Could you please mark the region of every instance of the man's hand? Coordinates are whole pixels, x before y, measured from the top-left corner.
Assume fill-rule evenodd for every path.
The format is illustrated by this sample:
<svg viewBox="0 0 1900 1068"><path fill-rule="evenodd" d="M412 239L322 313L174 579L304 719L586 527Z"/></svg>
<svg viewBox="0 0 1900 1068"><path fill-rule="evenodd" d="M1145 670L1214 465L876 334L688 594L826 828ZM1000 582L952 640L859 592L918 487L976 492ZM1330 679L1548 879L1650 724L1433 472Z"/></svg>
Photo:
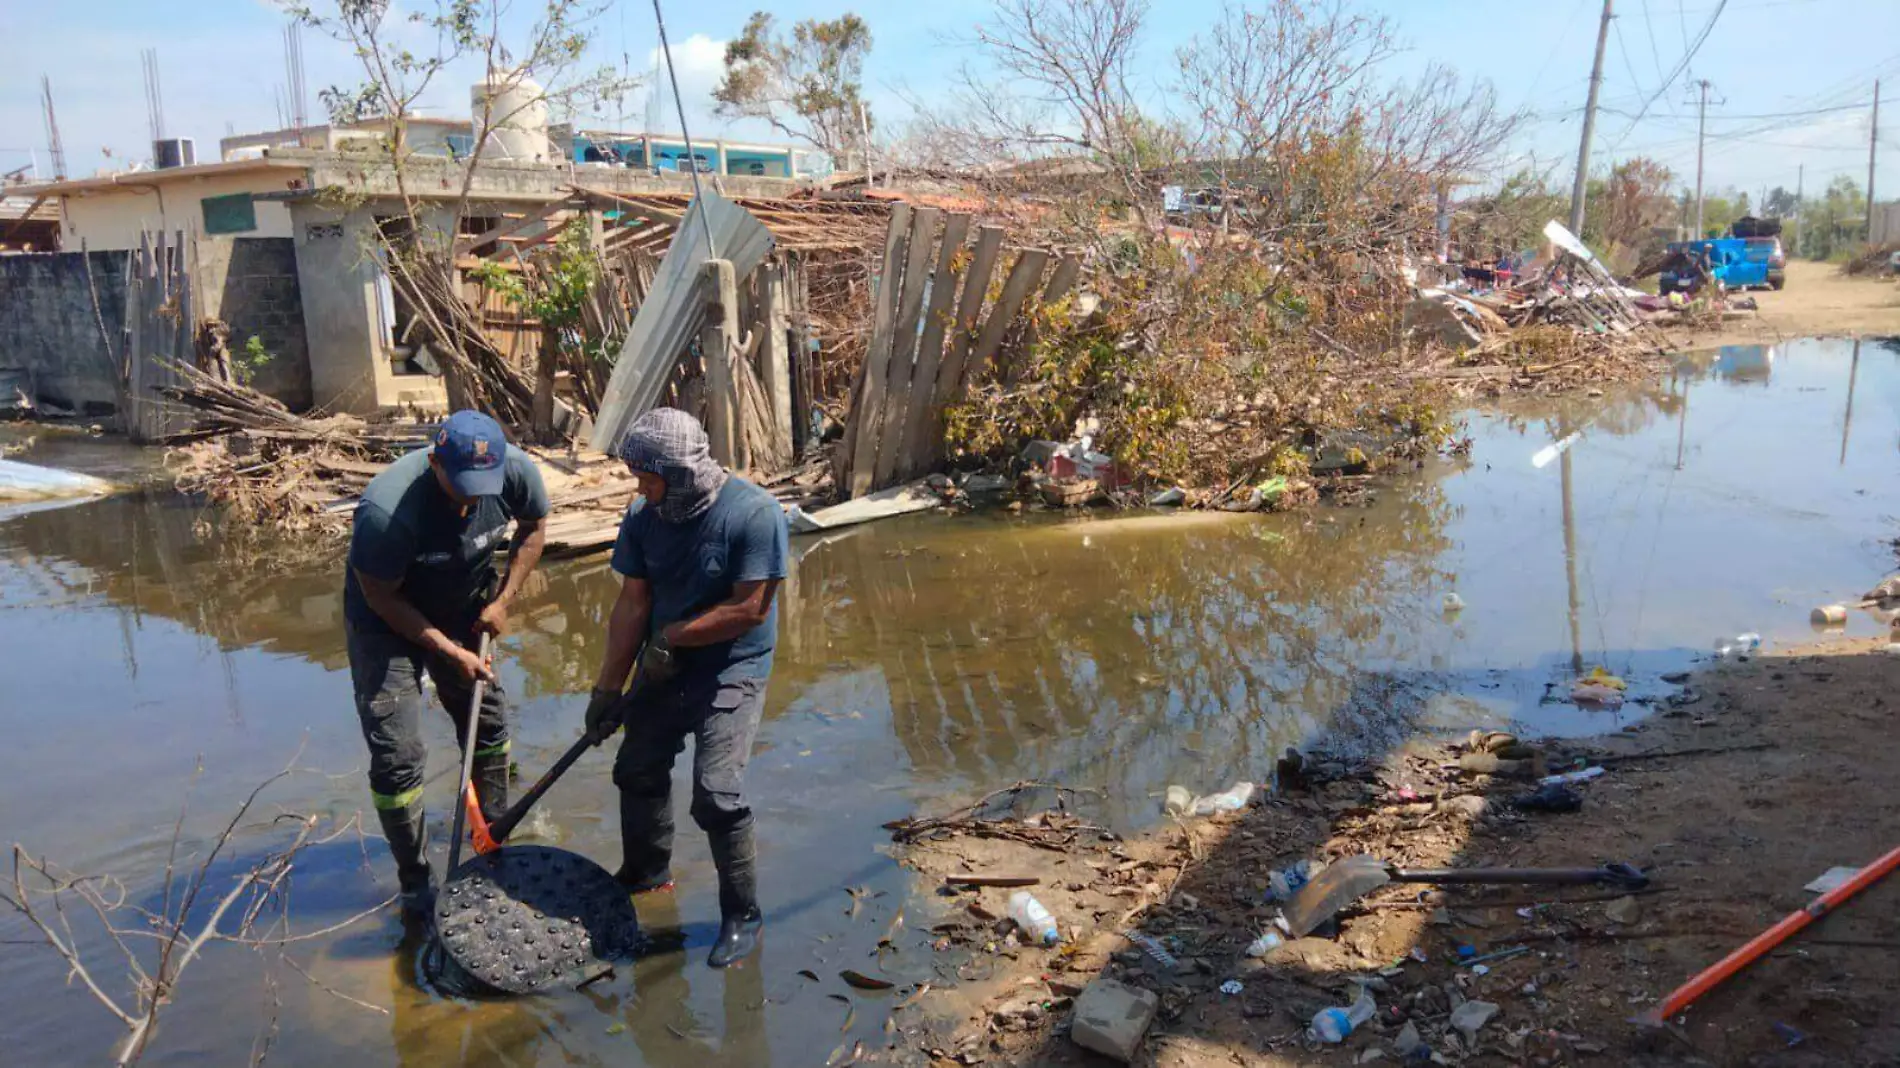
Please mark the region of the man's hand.
<svg viewBox="0 0 1900 1068"><path fill-rule="evenodd" d="M471 683L478 679L491 683L496 680L491 668L478 654L459 645L451 644L443 653L465 683Z"/></svg>
<svg viewBox="0 0 1900 1068"><path fill-rule="evenodd" d="M475 623L475 628L478 633L485 633L493 637L501 637L506 627L508 612L506 602L500 598L487 604L481 611Z"/></svg>
<svg viewBox="0 0 1900 1068"><path fill-rule="evenodd" d="M594 688L591 693L584 720L586 737L595 744L603 743L621 724L623 695L615 690Z"/></svg>
<svg viewBox="0 0 1900 1068"><path fill-rule="evenodd" d="M663 633L649 640L643 650L639 660L638 679L644 683L663 683L676 676L678 668L672 646Z"/></svg>

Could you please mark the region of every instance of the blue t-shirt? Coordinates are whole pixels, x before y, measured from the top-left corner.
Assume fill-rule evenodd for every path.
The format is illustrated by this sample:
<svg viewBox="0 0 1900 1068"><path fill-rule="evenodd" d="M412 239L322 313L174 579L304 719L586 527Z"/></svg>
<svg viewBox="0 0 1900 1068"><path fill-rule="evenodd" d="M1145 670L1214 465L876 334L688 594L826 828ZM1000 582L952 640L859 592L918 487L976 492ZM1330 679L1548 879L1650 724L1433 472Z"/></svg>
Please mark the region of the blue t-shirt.
<svg viewBox="0 0 1900 1068"><path fill-rule="evenodd" d="M358 569L375 578L401 582L402 593L432 624L456 636L468 630L481 609L480 594L496 572L493 558L511 519L534 520L549 514L550 499L537 467L521 450L509 447L504 461L505 485L500 495L477 498L465 513L441 487L429 463L429 449L419 449L400 458L370 481L354 513L345 590L345 618L360 633L394 633L368 603L355 576Z"/></svg>
<svg viewBox="0 0 1900 1068"><path fill-rule="evenodd" d="M736 583L785 578L789 551L789 527L779 502L762 488L736 476L728 478L708 510L692 521L677 524L665 522L637 500L622 520L611 560L612 569L624 578L646 578L652 590L650 637L680 619L689 618L731 598ZM770 674L776 641L777 598L763 623L727 643L679 650L681 667L692 672L714 671L722 682L743 678L763 678Z"/></svg>

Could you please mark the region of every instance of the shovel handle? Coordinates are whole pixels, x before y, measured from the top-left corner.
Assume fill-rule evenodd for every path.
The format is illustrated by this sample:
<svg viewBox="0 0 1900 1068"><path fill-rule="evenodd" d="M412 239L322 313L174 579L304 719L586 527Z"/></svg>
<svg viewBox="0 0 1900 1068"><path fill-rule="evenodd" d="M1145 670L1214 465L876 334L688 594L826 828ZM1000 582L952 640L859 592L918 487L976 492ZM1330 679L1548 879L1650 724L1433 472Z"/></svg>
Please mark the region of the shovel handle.
<svg viewBox="0 0 1900 1068"><path fill-rule="evenodd" d="M1392 881L1443 884L1536 885L1574 885L1607 884L1640 890L1649 884L1649 876L1630 865L1618 863L1591 868L1471 868L1449 869L1387 869Z"/></svg>
<svg viewBox="0 0 1900 1068"><path fill-rule="evenodd" d="M555 782L596 742L585 735L572 745L547 772L542 775L506 813L488 825L488 835L495 846L503 843L531 809Z"/></svg>

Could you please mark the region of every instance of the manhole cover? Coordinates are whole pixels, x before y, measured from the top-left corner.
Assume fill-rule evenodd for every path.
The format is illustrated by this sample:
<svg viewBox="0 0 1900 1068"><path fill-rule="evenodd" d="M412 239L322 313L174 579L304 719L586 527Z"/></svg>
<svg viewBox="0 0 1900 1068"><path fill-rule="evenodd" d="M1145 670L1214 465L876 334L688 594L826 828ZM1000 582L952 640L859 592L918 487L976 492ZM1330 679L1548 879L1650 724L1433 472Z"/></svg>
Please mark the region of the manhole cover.
<svg viewBox="0 0 1900 1068"><path fill-rule="evenodd" d="M525 994L560 984L594 963L627 960L636 954L641 940L636 916L627 892L603 867L580 855L550 846L511 846L467 862L453 874L436 901L436 927L443 946L456 963L480 981L504 993Z"/></svg>

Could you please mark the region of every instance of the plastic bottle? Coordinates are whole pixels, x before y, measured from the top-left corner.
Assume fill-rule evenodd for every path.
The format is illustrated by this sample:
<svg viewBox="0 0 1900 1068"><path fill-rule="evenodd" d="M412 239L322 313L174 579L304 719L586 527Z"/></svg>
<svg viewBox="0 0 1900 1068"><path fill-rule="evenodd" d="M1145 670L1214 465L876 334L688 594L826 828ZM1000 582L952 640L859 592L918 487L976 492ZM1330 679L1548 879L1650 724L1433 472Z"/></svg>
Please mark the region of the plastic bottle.
<svg viewBox="0 0 1900 1068"><path fill-rule="evenodd" d="M1339 1044L1359 1026L1370 1020L1376 1011L1376 1006L1369 992L1362 985L1357 1000L1348 1008L1330 1007L1319 1011L1312 1020L1311 1035L1326 1044Z"/></svg>
<svg viewBox="0 0 1900 1068"><path fill-rule="evenodd" d="M1271 873L1269 877L1269 885L1273 900L1288 901L1311 880L1314 866L1311 861L1300 861L1285 868Z"/></svg>
<svg viewBox="0 0 1900 1068"><path fill-rule="evenodd" d="M1285 943L1286 939L1278 930L1268 929L1246 948L1246 956L1253 958L1264 957L1274 949Z"/></svg>
<svg viewBox="0 0 1900 1068"><path fill-rule="evenodd" d="M1030 942L1046 946L1060 942L1060 933L1054 917L1039 901L1026 891L1016 891L1008 900L1007 915L1015 923Z"/></svg>
<svg viewBox="0 0 1900 1068"><path fill-rule="evenodd" d="M1549 775L1540 780L1540 785L1571 784L1585 782L1600 776L1606 772L1602 766L1593 766L1571 772Z"/></svg>
<svg viewBox="0 0 1900 1068"><path fill-rule="evenodd" d="M1225 791L1195 799L1189 809L1189 814L1193 816L1204 816L1226 811L1236 811L1244 808L1250 799L1255 788L1255 784L1243 781L1235 784Z"/></svg>
<svg viewBox="0 0 1900 1068"><path fill-rule="evenodd" d="M1719 657L1748 654L1760 648L1763 643L1762 636L1754 632L1748 632L1733 637L1718 638L1714 644L1714 652Z"/></svg>

